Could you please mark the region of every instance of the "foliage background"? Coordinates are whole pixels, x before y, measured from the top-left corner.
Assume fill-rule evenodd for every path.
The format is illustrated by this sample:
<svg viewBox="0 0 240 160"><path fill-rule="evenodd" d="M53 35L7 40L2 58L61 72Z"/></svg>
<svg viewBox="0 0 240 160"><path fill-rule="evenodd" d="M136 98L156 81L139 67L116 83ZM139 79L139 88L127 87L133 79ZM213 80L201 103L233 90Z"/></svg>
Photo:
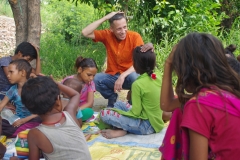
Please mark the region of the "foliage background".
<svg viewBox="0 0 240 160"><path fill-rule="evenodd" d="M78 56L89 57L95 59L101 73L105 58L105 47L100 43L94 43L90 40L85 38L81 35L81 30L90 23L102 17L112 11L123 10L128 18L128 26L129 30L133 30L139 32L142 36L145 42L153 42L157 58L158 69L163 73L163 64L173 46L179 41L181 37L193 31L210 33L218 37L223 42L224 46L231 44L240 45L240 25L239 16L240 1L236 0L200 0L196 1L192 0L150 0L146 1L142 0L71 0L41 0L42 33L40 51L42 62L42 72L47 75L52 74L56 79L61 79L67 75L73 74L76 72L73 68L75 60ZM11 16L11 11L8 7L7 0L0 0L0 14ZM108 22L104 22L98 29L108 28ZM239 49L234 54L239 55Z"/></svg>

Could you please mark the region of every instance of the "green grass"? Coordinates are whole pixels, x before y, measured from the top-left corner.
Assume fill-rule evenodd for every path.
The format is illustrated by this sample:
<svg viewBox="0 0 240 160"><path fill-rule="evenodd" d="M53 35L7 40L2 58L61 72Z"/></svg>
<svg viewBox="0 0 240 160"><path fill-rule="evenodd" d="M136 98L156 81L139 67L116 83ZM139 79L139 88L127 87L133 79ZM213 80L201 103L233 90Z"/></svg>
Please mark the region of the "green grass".
<svg viewBox="0 0 240 160"><path fill-rule="evenodd" d="M4 15L8 17L13 17L13 14L10 6L8 0L0 0L0 15Z"/></svg>
<svg viewBox="0 0 240 160"><path fill-rule="evenodd" d="M42 73L46 75L53 75L55 79L59 80L63 78L68 75L75 74L76 72L73 67L76 59L79 56L81 56L95 59L99 69L98 71L101 73L104 62L106 56L106 52L105 48L102 43L94 43L89 39L81 40L82 45L75 45L67 43L63 37L60 32L57 34L50 33L46 32L42 34L40 46L40 52L42 68ZM154 44L156 55L157 53L157 62L158 68L162 74L163 73L164 61L168 56L173 46L181 39L180 35L170 40L167 32L163 39L159 39L158 44ZM233 44L237 45L237 50L233 53L236 55L240 55L240 47L238 46L240 43L240 28L239 17L232 26L232 29L227 33L223 31L216 35L223 43L224 47L228 46L229 44ZM8 0L0 0L0 15L4 15L9 17L13 17L10 5L9 6ZM86 26L89 22L83 21L79 21L82 26ZM105 25L108 26L108 23L104 23L100 28L104 28ZM148 40L150 37L143 37L143 39ZM175 84L177 78L173 78L174 84ZM44 5L41 12L44 12ZM49 16L47 14L47 20L49 20ZM61 26L61 23L57 24L57 25ZM47 26L44 23L43 26ZM94 15L97 16L102 16L100 15Z"/></svg>
<svg viewBox="0 0 240 160"><path fill-rule="evenodd" d="M41 42L41 48L40 53L42 61L41 60L42 68L42 72L47 75L51 74L57 79L61 79L68 75L75 74L74 66L75 60L80 55L84 57L93 58L96 62L98 66L100 72L102 71L102 67L104 63L106 52L105 47L100 43L93 43L90 39L85 42L84 45L75 46L67 43L62 39L60 35L55 35L46 33L42 35ZM180 36L174 39L168 39L167 33L164 40L163 38L159 43L154 45L155 49L155 53L157 54L157 65L159 70L163 75L164 63L165 61L171 51L172 47L182 38ZM234 28L228 33L221 33L218 37L223 43L224 47L230 44L234 44L238 46L240 43L240 31L238 26ZM237 48L234 55L240 55L239 48ZM177 83L175 75L173 79L173 84Z"/></svg>
<svg viewBox="0 0 240 160"><path fill-rule="evenodd" d="M42 73L46 75L53 75L54 78L59 80L63 78L68 75L76 74L76 70L74 68L75 61L78 56L82 56L88 58L93 58L96 62L100 71L105 59L105 53L106 53L105 49L103 45L99 43L93 43L90 39L87 44L77 46L66 43L65 42L60 36L45 33L44 35L43 33L41 40L40 53L42 69Z"/></svg>

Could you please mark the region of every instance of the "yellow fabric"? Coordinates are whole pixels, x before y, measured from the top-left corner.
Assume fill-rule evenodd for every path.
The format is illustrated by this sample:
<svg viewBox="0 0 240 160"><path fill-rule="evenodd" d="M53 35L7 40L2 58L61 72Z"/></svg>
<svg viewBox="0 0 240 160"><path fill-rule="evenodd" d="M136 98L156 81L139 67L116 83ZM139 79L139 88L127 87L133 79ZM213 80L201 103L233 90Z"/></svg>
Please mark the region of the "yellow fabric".
<svg viewBox="0 0 240 160"><path fill-rule="evenodd" d="M89 140L86 141L89 142L93 140L99 136L99 134L92 134Z"/></svg>
<svg viewBox="0 0 240 160"><path fill-rule="evenodd" d="M86 141L89 142L93 140L99 136L98 132L98 128L96 126L94 122L84 122L81 128L85 136L87 135L91 135L89 139Z"/></svg>
<svg viewBox="0 0 240 160"><path fill-rule="evenodd" d="M5 142L7 137L3 135L1 136L0 137L0 142L3 143Z"/></svg>
<svg viewBox="0 0 240 160"><path fill-rule="evenodd" d="M126 159L130 160L134 160L138 159L145 160L151 159L152 160L158 160L161 158L161 154L157 148L149 148L137 147L127 146L123 146L116 144L111 144L99 142L95 142L92 146L89 147L90 155L91 153L92 160L126 160Z"/></svg>

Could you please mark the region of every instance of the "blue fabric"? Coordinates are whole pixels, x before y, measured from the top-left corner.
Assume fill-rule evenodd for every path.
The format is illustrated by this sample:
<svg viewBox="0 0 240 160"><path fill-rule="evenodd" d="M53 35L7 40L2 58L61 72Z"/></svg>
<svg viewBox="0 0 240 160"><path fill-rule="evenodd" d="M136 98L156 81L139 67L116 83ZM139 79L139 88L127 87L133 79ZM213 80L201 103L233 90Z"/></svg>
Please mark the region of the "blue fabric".
<svg viewBox="0 0 240 160"><path fill-rule="evenodd" d="M8 57L4 57L0 58L0 99L1 101L4 97L6 93L12 85L9 82L7 78L7 77L4 72L3 67L8 67L9 64L12 60L10 56Z"/></svg>
<svg viewBox="0 0 240 160"><path fill-rule="evenodd" d="M110 109L104 109L103 111L102 109L100 116L103 122L111 125L115 127L120 128L130 133L140 135L145 135L155 133L155 131L151 125L149 121L150 120L145 120L124 116ZM129 103L119 101L114 104L114 108L126 111L130 110L132 106Z"/></svg>
<svg viewBox="0 0 240 160"><path fill-rule="evenodd" d="M109 99L116 100L118 96L118 94L114 92L114 86L116 81L120 75L119 73L112 75L104 73L97 73L94 78L94 82L96 87L96 90L101 93L101 94L105 99ZM130 90L131 88L132 83L136 80L139 75L135 72L133 72L126 77L122 87L123 89Z"/></svg>
<svg viewBox="0 0 240 160"><path fill-rule="evenodd" d="M27 108L22 104L21 98L18 93L18 90L17 85L18 84L14 85L7 91L6 95L16 108L16 115L20 117L20 118L24 118L30 116L31 114Z"/></svg>
<svg viewBox="0 0 240 160"><path fill-rule="evenodd" d="M76 117L78 119L82 118L83 117L81 109L78 109L78 111Z"/></svg>

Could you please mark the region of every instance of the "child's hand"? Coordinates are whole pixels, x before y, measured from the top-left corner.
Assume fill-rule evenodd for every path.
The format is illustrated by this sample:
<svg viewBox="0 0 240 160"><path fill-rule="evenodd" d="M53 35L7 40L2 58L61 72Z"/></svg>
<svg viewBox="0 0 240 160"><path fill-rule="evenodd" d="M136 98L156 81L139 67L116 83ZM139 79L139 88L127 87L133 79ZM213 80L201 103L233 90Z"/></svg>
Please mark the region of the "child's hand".
<svg viewBox="0 0 240 160"><path fill-rule="evenodd" d="M29 42L35 49L37 53L38 57L39 55L39 47L30 42Z"/></svg>
<svg viewBox="0 0 240 160"><path fill-rule="evenodd" d="M54 81L53 75L48 76L56 83L58 82L55 80Z"/></svg>
<svg viewBox="0 0 240 160"><path fill-rule="evenodd" d="M154 52L154 47L152 43L148 43L144 44L141 48L141 52L145 52L149 50L152 50L150 51Z"/></svg>
<svg viewBox="0 0 240 160"><path fill-rule="evenodd" d="M34 73L31 73L30 76L30 78L36 78L38 76Z"/></svg>
<svg viewBox="0 0 240 160"><path fill-rule="evenodd" d="M14 127L18 127L23 124L26 123L24 118L23 118L21 119L20 119L16 121L12 124Z"/></svg>
<svg viewBox="0 0 240 160"><path fill-rule="evenodd" d="M30 76L32 78L36 78L38 76L46 76L44 74L40 73L37 75L35 73L31 73Z"/></svg>

